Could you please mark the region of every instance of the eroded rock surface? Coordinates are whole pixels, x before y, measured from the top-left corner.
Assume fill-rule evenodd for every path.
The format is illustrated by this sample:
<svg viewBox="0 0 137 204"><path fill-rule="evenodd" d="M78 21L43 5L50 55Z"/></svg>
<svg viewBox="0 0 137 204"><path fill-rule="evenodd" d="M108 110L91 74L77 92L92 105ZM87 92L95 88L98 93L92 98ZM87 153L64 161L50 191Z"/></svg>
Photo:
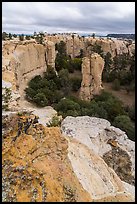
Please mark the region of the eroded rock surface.
<svg viewBox="0 0 137 204"><path fill-rule="evenodd" d="M46 42L44 46L33 41L25 41L21 42L11 41L5 41L7 42L3 42L2 53L2 76L3 80L4 80L11 83L12 85L12 89L14 90L18 90L21 96L22 96L29 80L33 78L34 76L38 75L42 75L46 70L48 65L55 66L55 48L54 43L50 42Z"/></svg>
<svg viewBox="0 0 137 204"><path fill-rule="evenodd" d="M83 100L90 100L94 97L92 96L95 95L99 94L102 89L102 74L104 66L104 61L102 57L99 54L95 53L88 57L84 57L82 61L82 81L80 91L80 98Z"/></svg>
<svg viewBox="0 0 137 204"><path fill-rule="evenodd" d="M85 189L96 199L105 199L120 193L123 197L125 191L127 191L122 183L125 181L128 183L133 185L135 180L134 176L135 156L135 146L134 142L130 141L127 137L124 132L119 129L112 126L110 124L107 120L98 118L85 116L83 117L73 117L69 116L63 120L61 127L62 133L68 137L70 141L74 139L78 145L73 145L73 149L69 144L69 157L75 172L82 184ZM126 141L128 143L127 147L124 143L121 145L122 141ZM135 195L133 190L132 192L132 200ZM93 190L91 185L92 181L94 184ZM118 185L122 186L120 190L118 190ZM94 187L100 189L97 191L94 190ZM132 185L130 189L135 189ZM111 143L107 142L111 139ZM118 155L121 151L122 155ZM110 186L109 181L112 181ZM114 185L114 179L116 183ZM91 175L93 171L93 176Z"/></svg>
<svg viewBox="0 0 137 204"><path fill-rule="evenodd" d="M59 127L48 128L38 123L38 119L32 113L12 114L3 116L2 125L3 129L2 142L2 172L3 177L2 184L2 194L3 202L7 201L14 202L54 202L76 202L115 201L134 201L134 186L123 182L115 171L112 166L109 167L103 158L108 153L113 150L110 144L107 143L108 139L106 132L111 127L109 122L103 119L86 117L67 117L62 123L61 132ZM120 136L121 132L116 131ZM112 134L111 139L115 139ZM130 156L128 154L128 160L130 160ZM128 152L124 153L127 157ZM124 164L121 168L125 168Z"/></svg>
<svg viewBox="0 0 137 204"><path fill-rule="evenodd" d="M59 128L46 128L42 125L38 123L34 123L25 133L23 127L19 136L14 140L17 134L18 130L18 120L25 120L31 116L22 116L12 115L8 118L4 118L5 124L4 126L5 132L3 136L2 167L2 176L3 174L2 189L3 187L2 196L3 202L7 201L14 202L58 202L63 202L88 201L92 200L88 192L86 192L78 180L76 176L73 171L73 169L67 155L68 141L62 136ZM9 129L9 124L12 124L11 129Z"/></svg>

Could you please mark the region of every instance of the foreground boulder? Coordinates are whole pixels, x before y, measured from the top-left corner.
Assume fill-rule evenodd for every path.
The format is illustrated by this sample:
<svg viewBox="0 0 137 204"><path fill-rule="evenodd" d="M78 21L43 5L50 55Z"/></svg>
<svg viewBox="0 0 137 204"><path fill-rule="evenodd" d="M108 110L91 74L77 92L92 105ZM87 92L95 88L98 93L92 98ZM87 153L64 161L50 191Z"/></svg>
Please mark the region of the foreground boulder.
<svg viewBox="0 0 137 204"><path fill-rule="evenodd" d="M60 129L56 127L50 128L46 128L42 125L38 123L32 123L30 127L25 132L25 128L29 119L35 119L34 115L25 115L19 116L15 114L11 114L11 115L7 117L3 117L3 130L4 128L2 151L2 195L3 202L54 202L64 202L87 201L87 202L91 200L89 193L83 188L73 171L73 169L67 155L68 142L61 134ZM21 132L19 134L19 127Z"/></svg>
<svg viewBox="0 0 137 204"><path fill-rule="evenodd" d="M133 199L134 199L134 185L135 177L134 179L135 169L135 145L133 141L129 140L124 132L119 129L112 126L110 124L107 120L98 118L85 116L83 117L73 117L69 116L63 120L61 127L63 135L66 135L69 142L68 155L73 167L74 171L79 179L82 185L89 193L95 200L103 200L104 201L111 197L115 200L115 198L118 202L120 198L127 199L123 197L126 191L128 185L128 191L130 191Z"/></svg>
<svg viewBox="0 0 137 204"><path fill-rule="evenodd" d="M110 152L118 149L125 152L124 160L128 163L128 170L133 171L133 164L134 144L129 142L125 135L125 145L121 146L114 136L117 134L117 138L123 137L123 132L111 126L109 122L103 119L88 117L67 117L62 123L61 132L59 127L54 127L48 128L39 123L37 118L34 114L26 113L18 114L12 113L8 115L3 115L2 125L3 129L2 160L2 196L3 202L57 202L90 202L100 201L104 202L113 201L134 201L134 187L132 182L122 181L126 178L123 175L121 170L120 174L123 176L123 179L118 175L110 164L112 163L109 155L105 154L112 154L116 155L116 152ZM106 133L113 131L113 136ZM128 175L129 180L133 181L130 176ZM106 158L109 158L107 165ZM121 168L125 168L124 164Z"/></svg>

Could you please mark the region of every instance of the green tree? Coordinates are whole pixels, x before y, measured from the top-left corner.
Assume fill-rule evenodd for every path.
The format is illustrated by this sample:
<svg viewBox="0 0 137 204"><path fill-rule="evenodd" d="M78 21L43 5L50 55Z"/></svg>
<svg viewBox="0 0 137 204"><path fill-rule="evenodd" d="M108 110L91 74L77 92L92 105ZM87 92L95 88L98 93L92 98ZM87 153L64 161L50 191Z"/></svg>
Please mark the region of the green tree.
<svg viewBox="0 0 137 204"><path fill-rule="evenodd" d="M76 92L78 91L81 86L81 83L82 79L77 77L74 77L70 79L72 86L72 90Z"/></svg>
<svg viewBox="0 0 137 204"><path fill-rule="evenodd" d="M81 71L82 59L80 58L74 58L72 59L71 60L71 66L72 66L74 70L78 70Z"/></svg>
<svg viewBox="0 0 137 204"><path fill-rule="evenodd" d="M33 99L35 103L39 106L43 107L48 105L48 101L46 97L43 93L39 93L35 95Z"/></svg>
<svg viewBox="0 0 137 204"><path fill-rule="evenodd" d="M58 73L61 84L61 89L63 92L66 97L70 92L71 90L71 86L69 77L69 73L67 69L63 69L58 72L60 73Z"/></svg>
<svg viewBox="0 0 137 204"><path fill-rule="evenodd" d="M57 76L55 71L53 67L49 65L48 64L46 72L44 74L44 78L48 79L46 80L51 80L52 79L53 80L57 78Z"/></svg>
<svg viewBox="0 0 137 204"><path fill-rule="evenodd" d="M92 34L93 39L95 39L95 33Z"/></svg>
<svg viewBox="0 0 137 204"><path fill-rule="evenodd" d="M2 40L6 40L8 38L8 34L5 32L3 32L2 35Z"/></svg>
<svg viewBox="0 0 137 204"><path fill-rule="evenodd" d="M130 116L124 115L118 115L120 116L116 116L114 120L113 125L117 127L126 132L129 138L130 139L134 141L135 139L135 128L129 117Z"/></svg>
<svg viewBox="0 0 137 204"><path fill-rule="evenodd" d="M20 35L19 36L19 40L22 41L24 40L24 34Z"/></svg>
<svg viewBox="0 0 137 204"><path fill-rule="evenodd" d="M80 105L77 103L69 99L61 99L61 100L57 105L56 107L57 111L63 111L65 114L68 110L75 111L80 111Z"/></svg>
<svg viewBox="0 0 137 204"><path fill-rule="evenodd" d="M12 38L12 34L10 32L9 34L9 38L11 41Z"/></svg>
<svg viewBox="0 0 137 204"><path fill-rule="evenodd" d="M6 110L6 112L9 108L7 107L9 107L9 103L12 97L11 89L7 88L5 88L5 90L3 94L2 95L2 101L3 101L2 105L2 109Z"/></svg>
<svg viewBox="0 0 137 204"><path fill-rule="evenodd" d="M28 35L27 34L25 38L27 39L25 40L30 40L30 36Z"/></svg>
<svg viewBox="0 0 137 204"><path fill-rule="evenodd" d="M14 36L12 37L17 38L17 35L15 34L12 35Z"/></svg>

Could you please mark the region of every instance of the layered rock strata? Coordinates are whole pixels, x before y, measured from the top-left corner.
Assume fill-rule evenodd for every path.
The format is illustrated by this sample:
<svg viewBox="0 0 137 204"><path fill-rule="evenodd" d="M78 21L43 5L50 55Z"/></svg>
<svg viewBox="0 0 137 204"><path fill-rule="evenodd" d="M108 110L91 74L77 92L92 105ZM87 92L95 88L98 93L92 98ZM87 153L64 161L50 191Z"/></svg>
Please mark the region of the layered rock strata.
<svg viewBox="0 0 137 204"><path fill-rule="evenodd" d="M42 75L46 70L48 65L55 66L55 50L54 43L50 42L47 42L44 46L33 41L25 41L21 42L11 41L5 41L7 42L3 42L2 53L3 54L2 59L2 76L3 80L4 80L11 83L12 85L12 89L14 90L18 90L21 96L22 96L29 80L35 76L38 75Z"/></svg>
<svg viewBox="0 0 137 204"><path fill-rule="evenodd" d="M86 47L89 45L94 45L95 43L98 45L100 45L104 53L110 52L112 56L113 57L114 57L119 54L126 53L130 53L128 54L132 55L132 50L133 52L135 48L134 43L131 43L125 40L113 39L95 38L95 39L92 37L82 37L75 34L73 35L61 35L57 34L59 35L51 36L49 35L44 38L48 40L54 42L54 44L61 42L59 41L63 41L66 43L67 53L69 55L72 57L75 57L79 55L80 53L80 49L86 50Z"/></svg>

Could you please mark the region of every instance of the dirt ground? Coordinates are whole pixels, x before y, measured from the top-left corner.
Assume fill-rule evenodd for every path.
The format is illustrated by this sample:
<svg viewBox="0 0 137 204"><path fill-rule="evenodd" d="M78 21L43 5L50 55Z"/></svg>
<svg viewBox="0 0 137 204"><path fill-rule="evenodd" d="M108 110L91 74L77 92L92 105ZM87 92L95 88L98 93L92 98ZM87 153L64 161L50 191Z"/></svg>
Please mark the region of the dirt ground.
<svg viewBox="0 0 137 204"><path fill-rule="evenodd" d="M135 104L135 92L133 92L127 93L127 91L123 89L121 89L118 91L113 90L112 87L112 83L103 83L103 87L105 91L107 91L111 93L115 96L119 98L124 104L124 105L133 106L131 105Z"/></svg>

